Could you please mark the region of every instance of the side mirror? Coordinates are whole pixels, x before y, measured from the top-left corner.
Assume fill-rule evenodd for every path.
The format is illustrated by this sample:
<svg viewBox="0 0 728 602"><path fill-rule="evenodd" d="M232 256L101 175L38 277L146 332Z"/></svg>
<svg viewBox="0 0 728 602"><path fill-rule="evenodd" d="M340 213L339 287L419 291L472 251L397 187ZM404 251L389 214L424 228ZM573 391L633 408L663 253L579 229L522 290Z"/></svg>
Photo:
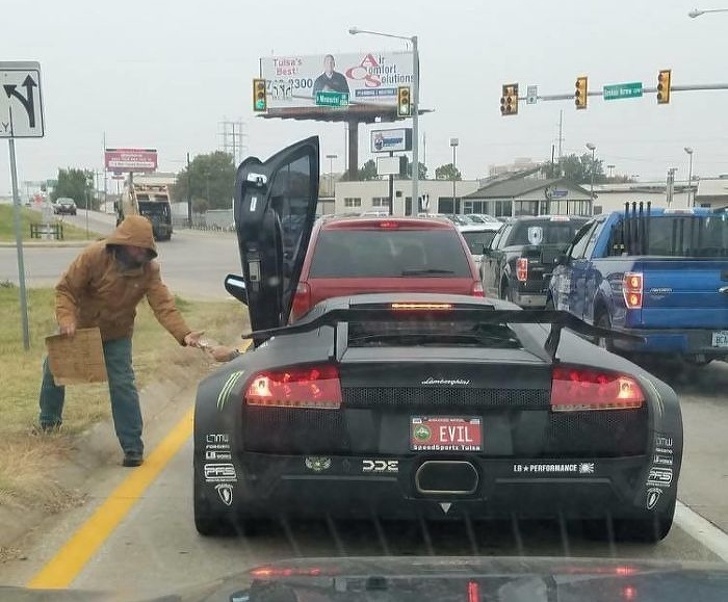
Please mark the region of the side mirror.
<svg viewBox="0 0 728 602"><path fill-rule="evenodd" d="M490 246L490 244L485 244L484 246L483 244L483 249L482 254L485 256L489 256L492 254L492 250Z"/></svg>
<svg viewBox="0 0 728 602"><path fill-rule="evenodd" d="M554 259L554 264L558 266L568 265L569 261L569 256L565 254L558 254Z"/></svg>
<svg viewBox="0 0 728 602"><path fill-rule="evenodd" d="M233 297L245 305L249 304L248 303L246 286L244 278L241 276L229 274L225 277L224 284L225 290Z"/></svg>

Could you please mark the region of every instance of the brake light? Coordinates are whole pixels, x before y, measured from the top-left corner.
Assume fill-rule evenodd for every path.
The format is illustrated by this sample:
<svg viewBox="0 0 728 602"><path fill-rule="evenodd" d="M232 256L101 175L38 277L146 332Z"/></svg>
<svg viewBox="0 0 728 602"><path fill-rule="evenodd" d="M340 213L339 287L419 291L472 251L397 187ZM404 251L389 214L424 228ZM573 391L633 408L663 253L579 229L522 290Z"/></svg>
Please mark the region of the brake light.
<svg viewBox="0 0 728 602"><path fill-rule="evenodd" d="M400 226L397 222L393 221L383 221L379 223L379 227L383 229L396 229Z"/></svg>
<svg viewBox="0 0 728 602"><path fill-rule="evenodd" d="M452 309L453 305L449 303L436 303L414 302L409 303L392 303L390 307L392 310L407 311L447 311Z"/></svg>
<svg viewBox="0 0 728 602"><path fill-rule="evenodd" d="M516 266L516 270L517 280L521 282L526 282L528 273L528 263L529 263L527 258L522 257L517 259Z"/></svg>
<svg viewBox="0 0 728 602"><path fill-rule="evenodd" d="M552 373L551 406L552 411L557 412L603 410L636 409L641 407L646 399L640 386L634 378L625 375L586 368L578 367L556 366Z"/></svg>
<svg viewBox="0 0 728 602"><path fill-rule="evenodd" d="M308 312L311 308L311 290L309 285L305 283L299 283L297 286L293 301L292 310L292 317L294 320L299 318Z"/></svg>
<svg viewBox="0 0 728 602"><path fill-rule="evenodd" d="M255 406L297 408L304 409L340 409L342 398L338 369L334 365L326 364L317 366L301 367L293 367L275 371L263 371L257 374L249 381L244 398L247 405Z"/></svg>
<svg viewBox="0 0 728 602"><path fill-rule="evenodd" d="M627 309L641 309L643 302L643 273L628 272L624 274L623 281L623 295Z"/></svg>
<svg viewBox="0 0 728 602"><path fill-rule="evenodd" d="M485 297L484 288L482 282L477 281L473 283L471 290L471 296L478 297Z"/></svg>

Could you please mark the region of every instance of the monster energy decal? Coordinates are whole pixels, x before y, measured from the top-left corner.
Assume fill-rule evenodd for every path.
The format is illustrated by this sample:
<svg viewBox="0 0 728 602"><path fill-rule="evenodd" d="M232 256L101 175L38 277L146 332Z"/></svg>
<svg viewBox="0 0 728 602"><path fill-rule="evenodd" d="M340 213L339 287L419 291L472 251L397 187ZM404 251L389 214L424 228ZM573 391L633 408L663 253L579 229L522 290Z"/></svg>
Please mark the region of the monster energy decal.
<svg viewBox="0 0 728 602"><path fill-rule="evenodd" d="M244 371L239 371L232 373L219 393L217 400L217 407L218 411L222 411L229 400L230 394L233 389L244 373Z"/></svg>

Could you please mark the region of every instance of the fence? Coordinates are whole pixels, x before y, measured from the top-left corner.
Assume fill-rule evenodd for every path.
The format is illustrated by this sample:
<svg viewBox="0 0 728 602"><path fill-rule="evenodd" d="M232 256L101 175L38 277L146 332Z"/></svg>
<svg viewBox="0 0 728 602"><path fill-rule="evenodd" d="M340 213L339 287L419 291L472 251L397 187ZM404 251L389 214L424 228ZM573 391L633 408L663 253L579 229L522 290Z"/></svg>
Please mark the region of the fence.
<svg viewBox="0 0 728 602"><path fill-rule="evenodd" d="M234 232L233 213L230 208L229 210L210 210L203 214L194 213L192 216L192 229L211 231L227 231ZM173 215L172 221L175 228L188 228L187 216Z"/></svg>

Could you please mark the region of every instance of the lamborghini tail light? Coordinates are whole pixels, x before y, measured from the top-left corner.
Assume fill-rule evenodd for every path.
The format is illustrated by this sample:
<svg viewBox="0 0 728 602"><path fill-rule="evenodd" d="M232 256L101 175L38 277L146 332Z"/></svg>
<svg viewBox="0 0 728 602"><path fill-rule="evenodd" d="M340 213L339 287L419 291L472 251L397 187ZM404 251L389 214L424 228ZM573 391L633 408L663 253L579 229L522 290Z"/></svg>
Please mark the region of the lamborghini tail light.
<svg viewBox="0 0 728 602"><path fill-rule="evenodd" d="M286 408L337 410L341 407L342 396L338 370L336 366L328 364L314 366L292 367L268 371L262 371L254 375L248 382L244 398L245 403L249 406L257 406Z"/></svg>
<svg viewBox="0 0 728 602"><path fill-rule="evenodd" d="M626 375L594 369L581 367L557 366L552 371L551 408L553 412L638 409L645 403L645 396L643 390L634 378Z"/></svg>
<svg viewBox="0 0 728 602"><path fill-rule="evenodd" d="M643 273L628 272L624 274L623 281L623 295L627 309L641 309L643 302Z"/></svg>
<svg viewBox="0 0 728 602"><path fill-rule="evenodd" d="M306 283L299 283L297 286L296 291L294 295L291 313L291 321L295 321L308 312L311 308L311 287Z"/></svg>
<svg viewBox="0 0 728 602"><path fill-rule="evenodd" d="M528 258L522 257L517 259L516 266L516 270L517 280L521 282L526 282L528 275L528 266L529 262Z"/></svg>

